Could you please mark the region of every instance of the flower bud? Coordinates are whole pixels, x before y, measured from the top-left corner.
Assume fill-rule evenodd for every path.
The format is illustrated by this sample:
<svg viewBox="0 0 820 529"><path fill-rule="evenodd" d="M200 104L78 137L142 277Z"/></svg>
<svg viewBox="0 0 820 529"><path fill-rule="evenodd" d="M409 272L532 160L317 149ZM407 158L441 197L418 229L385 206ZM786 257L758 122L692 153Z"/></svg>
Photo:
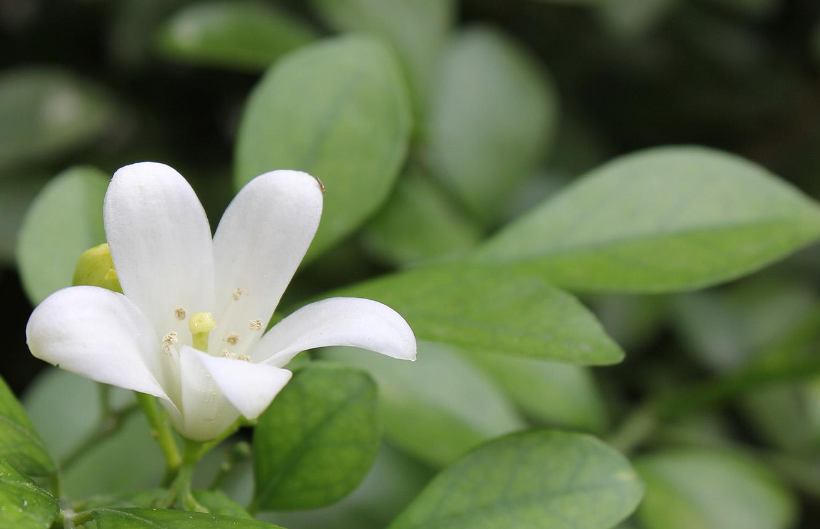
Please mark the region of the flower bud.
<svg viewBox="0 0 820 529"><path fill-rule="evenodd" d="M80 257L77 263L73 278L73 286L85 285L101 287L111 290L115 292L122 293L121 285L114 267L108 243L106 243L86 250Z"/></svg>

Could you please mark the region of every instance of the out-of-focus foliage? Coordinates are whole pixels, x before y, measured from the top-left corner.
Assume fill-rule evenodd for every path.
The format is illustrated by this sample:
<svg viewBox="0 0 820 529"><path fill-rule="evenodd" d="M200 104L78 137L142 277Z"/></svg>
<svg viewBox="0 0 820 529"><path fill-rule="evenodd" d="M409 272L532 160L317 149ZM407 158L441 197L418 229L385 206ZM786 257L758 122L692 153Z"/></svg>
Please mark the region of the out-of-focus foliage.
<svg viewBox="0 0 820 529"><path fill-rule="evenodd" d="M58 516L57 496L99 528L251 527L245 506L261 509L255 517L289 529L373 529L567 526L588 529L810 529L820 524L820 307L818 299L820 216L820 3L810 0L164 0L79 1L0 1L0 289L5 350L0 373L23 401L25 413L7 390L0 402L0 526L43 528ZM407 318L420 341L414 365L343 347L307 353L290 366L299 373L259 421L207 455L195 477L193 495L216 516L161 510L163 461L131 396L49 368L32 381L40 365L26 351L25 325L31 306L70 283L78 255L104 240L100 212L109 175L121 165L145 160L170 163L191 180L214 225L236 189L260 173L276 169L301 169L321 178L327 191L319 234L274 319L328 292L382 300ZM105 439L79 450L107 427ZM60 468L62 491L55 492L55 468Z"/></svg>

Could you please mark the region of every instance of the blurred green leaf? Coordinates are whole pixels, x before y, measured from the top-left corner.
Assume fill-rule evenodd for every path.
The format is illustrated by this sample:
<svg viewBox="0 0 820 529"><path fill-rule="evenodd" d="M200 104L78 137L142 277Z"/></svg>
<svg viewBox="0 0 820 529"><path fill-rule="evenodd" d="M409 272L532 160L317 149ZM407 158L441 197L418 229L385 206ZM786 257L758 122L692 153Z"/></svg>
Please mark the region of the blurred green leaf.
<svg viewBox="0 0 820 529"><path fill-rule="evenodd" d="M57 290L71 285L77 259L88 248L105 242L102 218L102 205L109 178L99 170L89 167L74 167L61 173L46 185L29 208L20 231L17 252L17 260L22 282L29 299L35 305Z"/></svg>
<svg viewBox="0 0 820 529"><path fill-rule="evenodd" d="M59 503L54 497L21 474L11 465L0 457L0 512L0 526L11 529L48 529L59 513Z"/></svg>
<svg viewBox="0 0 820 529"><path fill-rule="evenodd" d="M589 370L581 367L545 361L485 354L474 354L469 358L491 375L512 400L527 416L544 425L596 433L602 432L607 424L603 399Z"/></svg>
<svg viewBox="0 0 820 529"><path fill-rule="evenodd" d="M711 3L719 7L722 7L738 13L762 18L773 14L780 4L781 0L711 0Z"/></svg>
<svg viewBox="0 0 820 529"><path fill-rule="evenodd" d="M603 443L589 436L555 431L531 431L512 435L482 446L439 474L411 505L390 525L388 529L414 529L428 527L443 529L457 529L479 527L514 527L518 529L541 529L545 527L572 527L576 529L608 529L624 519L636 508L643 494L643 486L625 458Z"/></svg>
<svg viewBox="0 0 820 529"><path fill-rule="evenodd" d="M229 517L211 514L173 510L161 510L138 508L128 508L124 509L102 509L94 511L93 516L97 529L236 529L240 527L244 529L277 529L272 525L241 518Z"/></svg>
<svg viewBox="0 0 820 529"><path fill-rule="evenodd" d="M411 170L400 179L392 196L380 213L370 222L364 236L364 243L375 254L394 265L404 266L457 256L465 254L476 245L481 237L481 229L464 216L446 195L421 170Z"/></svg>
<svg viewBox="0 0 820 529"><path fill-rule="evenodd" d="M2 378L0 378L0 458L23 474L30 476L46 476L52 474L55 470L55 466L43 441L37 433L22 407Z"/></svg>
<svg viewBox="0 0 820 529"><path fill-rule="evenodd" d="M418 337L426 340L451 344L470 350L589 365L617 364L623 357L623 352L605 333L592 314L571 295L549 285L536 273L511 267L477 263L448 263L400 272L341 289L332 294L375 299L397 310L409 323Z"/></svg>
<svg viewBox="0 0 820 529"><path fill-rule="evenodd" d="M414 100L417 118L423 119L423 111L427 104L430 88L434 79L441 52L452 29L455 12L455 0L313 0L312 4L322 18L339 31L368 32L383 39L395 48L406 70L411 94Z"/></svg>
<svg viewBox="0 0 820 529"><path fill-rule="evenodd" d="M787 529L795 521L795 498L765 468L735 452L695 450L672 450L640 458L635 465L646 485L646 496L638 511L638 517L645 529Z"/></svg>
<svg viewBox="0 0 820 529"><path fill-rule="evenodd" d="M758 165L728 154L699 147L669 147L646 150L617 159L590 173L562 193L511 224L478 250L478 258L488 261L519 261L560 285L579 290L602 291L657 292L693 289L732 279L755 270L815 241L820 235L820 210L814 202Z"/></svg>
<svg viewBox="0 0 820 529"><path fill-rule="evenodd" d="M350 364L369 371L379 385L379 399L387 438L391 443L427 463L439 467L449 464L475 446L497 436L525 428L526 424L497 385L455 348L419 341L417 360L411 364L366 351L347 348L329 348L321 352L323 358Z"/></svg>
<svg viewBox="0 0 820 529"><path fill-rule="evenodd" d="M263 70L285 54L312 41L316 36L315 32L306 24L293 16L269 5L257 2L236 2L223 0L197 3L182 9L174 14L161 28L157 37L158 52L166 58L189 64L221 67L253 71Z"/></svg>
<svg viewBox="0 0 820 529"><path fill-rule="evenodd" d="M464 31L450 43L443 57L433 92L427 135L427 154L435 175L445 183L477 218L488 224L498 219L520 183L534 171L545 156L556 125L558 112L557 96L550 77L533 56L509 37L491 28L478 27Z"/></svg>
<svg viewBox="0 0 820 529"><path fill-rule="evenodd" d="M662 22L683 0L619 0L615 1L601 0L596 0L596 13L604 26L617 36L629 38L643 37Z"/></svg>
<svg viewBox="0 0 820 529"><path fill-rule="evenodd" d="M255 501L261 509L280 510L315 508L331 504L343 498L358 486L375 460L381 440L381 428L377 415L377 396L376 385L367 373L344 366L312 363L298 371L270 407L259 419L254 438L255 482Z"/></svg>
<svg viewBox="0 0 820 529"><path fill-rule="evenodd" d="M411 122L406 91L400 73L390 52L382 43L367 37L352 36L327 40L298 50L279 61L265 76L252 93L240 126L236 158L236 184L243 185L256 176L275 169L296 169L305 171L322 180L327 189L322 222L308 254L308 259L316 256L347 236L377 210L387 198L407 152Z"/></svg>
<svg viewBox="0 0 820 529"><path fill-rule="evenodd" d="M144 487L156 486L162 476L164 468L162 455L155 442L150 442L150 428L141 414L135 413L127 418L118 432L81 456L71 468L64 470L64 488L71 497L82 498L97 494L109 494L134 491ZM99 385L91 380L54 368L47 368L29 387L23 399L25 407L32 421L56 459L63 460L98 427ZM110 398L112 406L119 408L133 404L133 392L112 388Z"/></svg>
<svg viewBox="0 0 820 529"><path fill-rule="evenodd" d="M5 72L0 78L0 168L5 168L27 162L52 157L87 145L95 139L99 138L112 122L115 110L111 95L101 87L68 71L57 68L20 68Z"/></svg>
<svg viewBox="0 0 820 529"><path fill-rule="evenodd" d="M21 171L6 175L0 175L0 264L14 265L19 231L26 212L34 198L46 183L47 177L41 174Z"/></svg>

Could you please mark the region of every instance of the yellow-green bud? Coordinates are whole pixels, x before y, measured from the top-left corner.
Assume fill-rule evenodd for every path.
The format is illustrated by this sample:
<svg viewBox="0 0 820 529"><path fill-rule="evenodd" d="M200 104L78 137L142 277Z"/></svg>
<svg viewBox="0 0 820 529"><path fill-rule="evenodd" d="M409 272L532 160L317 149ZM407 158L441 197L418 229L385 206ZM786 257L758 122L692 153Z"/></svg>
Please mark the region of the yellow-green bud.
<svg viewBox="0 0 820 529"><path fill-rule="evenodd" d="M189 320L189 329L193 338L193 346L200 351L207 352L208 348L208 341L209 333L216 328L216 323L211 313L205 312L200 312L191 316Z"/></svg>
<svg viewBox="0 0 820 529"><path fill-rule="evenodd" d="M108 244L106 243L86 250L80 257L76 266L73 278L73 285L77 286L84 285L101 287L111 290L115 292L122 293L121 287L113 262Z"/></svg>

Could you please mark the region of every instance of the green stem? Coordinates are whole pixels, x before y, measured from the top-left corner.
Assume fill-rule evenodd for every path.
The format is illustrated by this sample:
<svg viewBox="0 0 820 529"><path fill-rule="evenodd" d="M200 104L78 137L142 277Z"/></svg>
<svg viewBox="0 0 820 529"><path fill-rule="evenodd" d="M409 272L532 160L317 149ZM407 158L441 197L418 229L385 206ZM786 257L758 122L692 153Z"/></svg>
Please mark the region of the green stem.
<svg viewBox="0 0 820 529"><path fill-rule="evenodd" d="M655 431L658 425L658 418L651 407L644 406L639 408L629 416L624 421L620 426L608 439L608 443L621 452L626 455L645 442Z"/></svg>
<svg viewBox="0 0 820 529"><path fill-rule="evenodd" d="M166 466L165 476L163 480L163 484L167 485L178 471L182 462L178 446L174 438L167 415L160 410L153 396L141 393L136 393L137 401L139 406L142 410L151 428L151 434L155 439L159 446L165 458Z"/></svg>
<svg viewBox="0 0 820 529"><path fill-rule="evenodd" d="M233 469L236 463L250 457L251 451L250 445L244 441L239 441L233 446L220 466L219 470L213 479L208 489L214 491L219 490L225 479Z"/></svg>
<svg viewBox="0 0 820 529"><path fill-rule="evenodd" d="M208 509L197 502L192 493L191 484L195 468L197 463L205 452L206 444L184 440L184 446L181 461L175 476L169 488L168 493L162 501L162 508L174 507L185 510L209 513Z"/></svg>

